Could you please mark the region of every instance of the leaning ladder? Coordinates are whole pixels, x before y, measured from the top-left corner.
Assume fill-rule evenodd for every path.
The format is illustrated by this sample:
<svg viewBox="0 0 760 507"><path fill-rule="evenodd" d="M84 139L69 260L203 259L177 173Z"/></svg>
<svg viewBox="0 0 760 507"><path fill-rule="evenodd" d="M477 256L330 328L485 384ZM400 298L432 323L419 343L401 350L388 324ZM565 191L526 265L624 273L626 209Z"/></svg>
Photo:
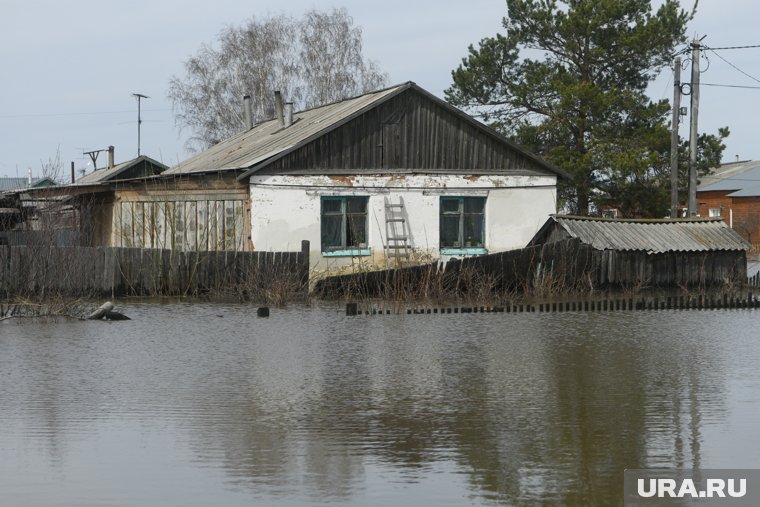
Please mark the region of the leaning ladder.
<svg viewBox="0 0 760 507"><path fill-rule="evenodd" d="M409 232L403 197L399 197L398 203L394 203L387 197L385 197L385 213L386 235L385 253L387 261L395 261L394 264L399 265L404 262L408 262L410 258Z"/></svg>

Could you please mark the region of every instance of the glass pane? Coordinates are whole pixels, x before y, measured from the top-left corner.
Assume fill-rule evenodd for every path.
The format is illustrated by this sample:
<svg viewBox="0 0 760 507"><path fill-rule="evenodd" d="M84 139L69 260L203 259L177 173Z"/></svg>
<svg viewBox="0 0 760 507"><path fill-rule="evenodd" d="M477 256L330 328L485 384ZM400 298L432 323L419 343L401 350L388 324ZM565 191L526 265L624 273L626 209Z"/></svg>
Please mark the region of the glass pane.
<svg viewBox="0 0 760 507"><path fill-rule="evenodd" d="M442 216L441 219L440 244L441 247L457 247L461 246L459 243L459 215L450 215L448 216Z"/></svg>
<svg viewBox="0 0 760 507"><path fill-rule="evenodd" d="M322 213L340 213L342 204L341 199L327 198L322 198Z"/></svg>
<svg viewBox="0 0 760 507"><path fill-rule="evenodd" d="M459 206L460 198L441 198L441 213L459 212Z"/></svg>
<svg viewBox="0 0 760 507"><path fill-rule="evenodd" d="M347 197L347 211L350 213L362 213L366 212L367 206L368 197Z"/></svg>
<svg viewBox="0 0 760 507"><path fill-rule="evenodd" d="M341 215L323 215L321 223L321 233L322 251L334 248L338 248L342 247L342 231L341 231L343 219Z"/></svg>
<svg viewBox="0 0 760 507"><path fill-rule="evenodd" d="M348 225L349 225L346 236L347 240L347 246L362 246L366 245L366 215L362 214L355 214L353 215L349 215Z"/></svg>
<svg viewBox="0 0 760 507"><path fill-rule="evenodd" d="M464 215L463 247L483 247L483 215L472 214L474 215Z"/></svg>
<svg viewBox="0 0 760 507"><path fill-rule="evenodd" d="M485 201L485 197L464 197L464 213L483 213Z"/></svg>

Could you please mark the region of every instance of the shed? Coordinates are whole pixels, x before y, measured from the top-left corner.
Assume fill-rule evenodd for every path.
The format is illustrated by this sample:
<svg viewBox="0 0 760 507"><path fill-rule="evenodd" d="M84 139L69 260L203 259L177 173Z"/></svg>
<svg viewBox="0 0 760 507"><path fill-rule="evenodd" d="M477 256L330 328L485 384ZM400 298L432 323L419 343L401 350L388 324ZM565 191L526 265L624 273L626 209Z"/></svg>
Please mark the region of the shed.
<svg viewBox="0 0 760 507"><path fill-rule="evenodd" d="M591 259L591 274L596 285L634 287L654 286L659 287L711 285L746 279L746 251L751 245L744 240L720 218L695 219L631 220L568 216L551 216L531 240L529 246L566 241L575 241L587 246Z"/></svg>

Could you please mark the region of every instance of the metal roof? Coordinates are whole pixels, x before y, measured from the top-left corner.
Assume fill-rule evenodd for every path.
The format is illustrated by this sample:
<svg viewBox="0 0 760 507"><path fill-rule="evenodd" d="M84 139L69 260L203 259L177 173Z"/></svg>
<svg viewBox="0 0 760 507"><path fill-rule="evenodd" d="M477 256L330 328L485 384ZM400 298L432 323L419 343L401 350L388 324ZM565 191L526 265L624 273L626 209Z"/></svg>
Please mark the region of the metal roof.
<svg viewBox="0 0 760 507"><path fill-rule="evenodd" d="M733 197L751 197L760 196L760 161L746 161L721 165L710 175L703 177L701 183L698 188L698 192L717 191L734 191L726 195Z"/></svg>
<svg viewBox="0 0 760 507"><path fill-rule="evenodd" d="M117 176L138 164L144 161L155 166L163 168L169 167L145 155L142 155L134 159L115 165L111 168L98 169L77 179L74 185L90 185L113 180L118 179Z"/></svg>
<svg viewBox="0 0 760 507"><path fill-rule="evenodd" d="M540 243L539 238L555 223L566 231L571 237L576 238L598 250L645 251L651 254L678 251L691 252L727 250L744 250L752 246L745 241L721 219L616 220L587 217L553 216L536 235L530 244Z"/></svg>
<svg viewBox="0 0 760 507"><path fill-rule="evenodd" d="M267 164L344 124L364 112L405 90L412 88L488 132L500 141L533 160L548 171L569 180L569 175L519 146L478 121L421 88L411 81L402 84L300 112L294 113L294 122L288 127L282 127L277 119L268 120L213 146L163 173L163 175L172 175L211 172L230 170L246 171L238 177L243 179Z"/></svg>
<svg viewBox="0 0 760 507"><path fill-rule="evenodd" d="M32 177L32 185L29 185L29 181L27 177L0 177L0 192L25 189L41 185L50 184L54 185L57 184L48 178L44 178Z"/></svg>
<svg viewBox="0 0 760 507"><path fill-rule="evenodd" d="M225 170L244 170L272 157L296 147L332 126L339 124L378 101L408 86L408 83L308 110L302 111L294 114L294 123L285 129L277 119L268 120L213 146L163 173L165 175L210 172Z"/></svg>

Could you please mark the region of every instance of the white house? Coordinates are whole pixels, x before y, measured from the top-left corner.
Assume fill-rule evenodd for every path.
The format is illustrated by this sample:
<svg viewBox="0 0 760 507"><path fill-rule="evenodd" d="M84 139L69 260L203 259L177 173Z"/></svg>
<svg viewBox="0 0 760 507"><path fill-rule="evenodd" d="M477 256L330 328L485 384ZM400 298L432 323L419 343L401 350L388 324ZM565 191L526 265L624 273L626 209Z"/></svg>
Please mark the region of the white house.
<svg viewBox="0 0 760 507"><path fill-rule="evenodd" d="M217 171L237 171L239 180L250 184L250 226L252 247L256 250L279 251L300 249L301 240L310 240L310 265L318 270L331 270L353 265L386 266L395 261L426 260L523 248L552 213L556 213L556 182L564 173L411 82L294 114L287 103L279 117L256 125L166 172L187 175Z"/></svg>

